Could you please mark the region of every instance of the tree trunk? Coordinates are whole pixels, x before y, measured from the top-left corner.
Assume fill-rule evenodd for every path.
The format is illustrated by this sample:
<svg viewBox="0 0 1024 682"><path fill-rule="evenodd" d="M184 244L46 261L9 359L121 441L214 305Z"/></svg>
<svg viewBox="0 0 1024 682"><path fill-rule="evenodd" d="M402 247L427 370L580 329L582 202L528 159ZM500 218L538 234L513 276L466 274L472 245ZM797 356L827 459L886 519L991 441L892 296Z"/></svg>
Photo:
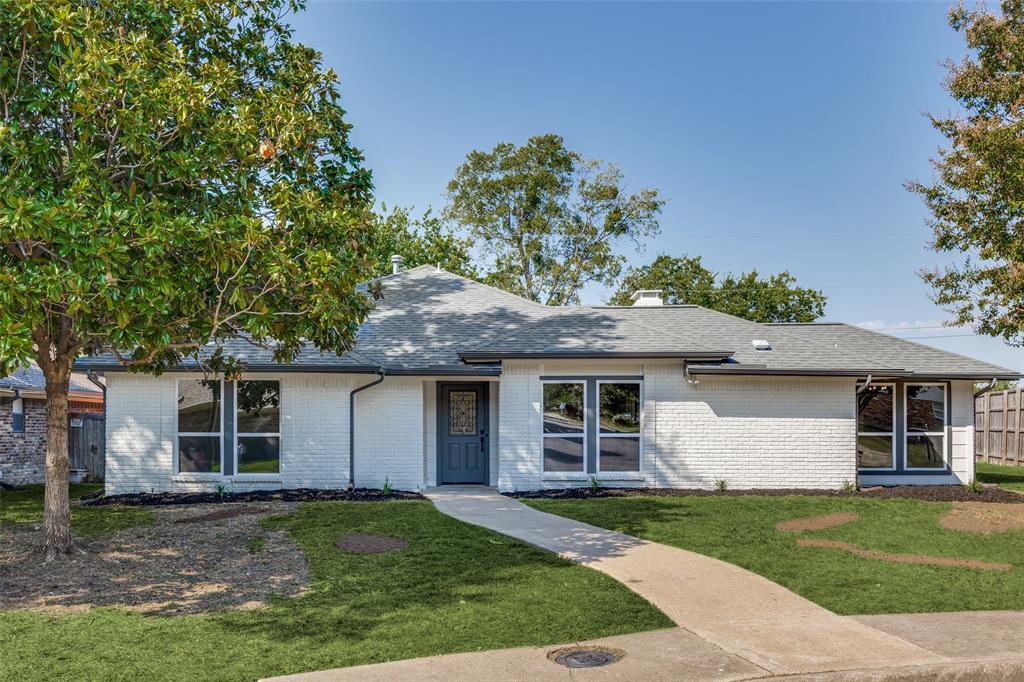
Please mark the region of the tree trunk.
<svg viewBox="0 0 1024 682"><path fill-rule="evenodd" d="M72 357L47 357L39 362L46 380L47 416L43 534L41 550L47 562L68 554L74 550L70 526L69 475L70 464L68 446L68 396Z"/></svg>

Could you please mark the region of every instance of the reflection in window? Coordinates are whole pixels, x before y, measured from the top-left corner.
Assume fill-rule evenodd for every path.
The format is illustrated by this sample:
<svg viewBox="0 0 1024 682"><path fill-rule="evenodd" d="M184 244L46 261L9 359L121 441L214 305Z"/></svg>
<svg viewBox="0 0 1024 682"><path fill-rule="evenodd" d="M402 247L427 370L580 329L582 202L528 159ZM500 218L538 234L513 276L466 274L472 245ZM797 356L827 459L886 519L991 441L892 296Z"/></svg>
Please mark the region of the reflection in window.
<svg viewBox="0 0 1024 682"><path fill-rule="evenodd" d="M543 468L545 472L566 472L583 473L585 469L584 442L585 414L584 383L580 382L567 382L563 383L543 383Z"/></svg>
<svg viewBox="0 0 1024 682"><path fill-rule="evenodd" d="M944 385L918 385L906 384L906 467L918 469L945 469L946 390Z"/></svg>
<svg viewBox="0 0 1024 682"><path fill-rule="evenodd" d="M237 428L237 465L239 474L255 474L278 473L280 469L280 382L271 380L243 380L236 382Z"/></svg>
<svg viewBox="0 0 1024 682"><path fill-rule="evenodd" d="M895 385L872 384L857 394L858 411L857 442L857 453L858 467L862 469L881 468L891 468L895 467L894 452L894 405Z"/></svg>
<svg viewBox="0 0 1024 682"><path fill-rule="evenodd" d="M598 398L600 418L600 426L598 436L598 472L640 472L640 384L636 382L624 383L598 382Z"/></svg>
<svg viewBox="0 0 1024 682"><path fill-rule="evenodd" d="M221 472L221 384L219 380L179 380L178 385L178 404L177 408L178 430L178 468L179 472L216 473Z"/></svg>

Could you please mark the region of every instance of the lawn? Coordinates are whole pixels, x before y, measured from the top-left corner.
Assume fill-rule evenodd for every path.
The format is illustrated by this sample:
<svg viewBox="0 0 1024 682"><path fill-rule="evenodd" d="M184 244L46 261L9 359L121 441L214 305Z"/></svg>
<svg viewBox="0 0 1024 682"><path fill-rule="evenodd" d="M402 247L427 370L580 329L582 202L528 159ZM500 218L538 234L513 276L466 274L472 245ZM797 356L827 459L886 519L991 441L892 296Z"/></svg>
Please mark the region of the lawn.
<svg viewBox="0 0 1024 682"><path fill-rule="evenodd" d="M981 462L977 462L976 467L976 477L978 481L997 484L1004 488L1024 493L1024 467L999 465Z"/></svg>
<svg viewBox="0 0 1024 682"><path fill-rule="evenodd" d="M672 626L666 616L612 579L521 543L444 516L426 502L320 502L302 504L292 515L268 517L265 526L287 530L308 558L311 584L302 596L274 599L270 606L257 610L183 616L147 616L109 608L58 616L34 612L0 612L0 678L26 680L72 679L249 680L264 676L461 651L553 643ZM380 554L350 554L335 547L335 539L350 532L379 533L407 539L408 549ZM247 551L261 552L261 543L252 543Z"/></svg>
<svg viewBox="0 0 1024 682"><path fill-rule="evenodd" d="M79 497L101 488L102 484L70 484L72 528L75 534L85 537L89 537L111 532L134 526L151 524L153 519L153 513L148 509L137 507L89 507L75 504ZM0 532L17 529L20 525L38 523L42 520L43 494L44 489L42 485L28 485L14 491L0 490Z"/></svg>
<svg viewBox="0 0 1024 682"><path fill-rule="evenodd" d="M760 574L839 614L864 614L1005 609L1024 609L1024 530L982 535L942 529L937 523L952 505L912 500L872 500L847 497L788 496L784 497L644 497L577 500L523 500L538 509L715 557ZM978 560L1013 565L1008 572L904 564L856 556L840 550L797 546L797 537L830 539L848 542L870 550ZM787 533L773 528L778 521L840 512L856 512L861 518L847 525L815 532Z"/></svg>

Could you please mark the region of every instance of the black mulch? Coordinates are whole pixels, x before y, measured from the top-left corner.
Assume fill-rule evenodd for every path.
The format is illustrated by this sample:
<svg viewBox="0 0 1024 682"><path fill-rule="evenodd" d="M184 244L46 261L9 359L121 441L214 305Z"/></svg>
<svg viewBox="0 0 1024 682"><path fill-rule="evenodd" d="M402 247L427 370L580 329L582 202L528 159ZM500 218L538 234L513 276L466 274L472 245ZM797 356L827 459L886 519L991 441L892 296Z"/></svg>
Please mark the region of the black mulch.
<svg viewBox="0 0 1024 682"><path fill-rule="evenodd" d="M385 495L381 490L357 488L351 491L343 490L299 489L277 490L264 490L241 492L226 492L222 495L217 492L173 493L139 493L116 495L110 495L83 501L83 505L111 505L144 506L203 504L226 502L258 502L275 501L294 502L317 501L351 501L370 502L396 500L426 500L420 493L404 491L392 491Z"/></svg>
<svg viewBox="0 0 1024 682"><path fill-rule="evenodd" d="M695 489L632 488L577 488L542 490L504 493L512 498L539 499L578 499L649 496L659 497L768 496L817 496L889 499L915 499L929 501L950 501L1009 503L1024 503L1024 495L996 487L985 486L980 492L973 492L961 485L938 485L934 486L900 486L867 488L852 492L836 490L782 489L753 489L720 491Z"/></svg>

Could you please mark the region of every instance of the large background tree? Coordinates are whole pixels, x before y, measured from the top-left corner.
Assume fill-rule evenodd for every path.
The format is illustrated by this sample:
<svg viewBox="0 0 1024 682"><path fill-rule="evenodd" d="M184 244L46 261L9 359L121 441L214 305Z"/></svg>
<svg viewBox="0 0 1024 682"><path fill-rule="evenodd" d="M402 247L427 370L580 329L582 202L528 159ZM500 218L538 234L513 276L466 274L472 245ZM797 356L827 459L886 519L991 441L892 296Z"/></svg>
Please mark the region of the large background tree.
<svg viewBox="0 0 1024 682"><path fill-rule="evenodd" d="M425 265L437 265L447 271L473 279L479 278L470 250L472 241L455 233L437 216L428 209L420 218L413 217L411 208L394 207L389 211L386 205L381 205L379 212L375 215L370 239L367 247L374 262L373 276L387 275L392 273L391 255L403 256L402 268L407 269Z"/></svg>
<svg viewBox="0 0 1024 682"><path fill-rule="evenodd" d="M984 9L954 8L950 13L950 26L963 34L971 54L959 63L949 62L946 88L962 108L962 113L946 116L929 116L933 125L950 142L933 163L938 175L933 183L909 183L909 188L921 195L931 212L935 251L963 255L952 266L923 273L924 279L933 286L935 300L955 315L954 323L973 326L979 333L1000 337L1014 345L1024 344L1024 6L1020 0L1001 1L1001 16Z"/></svg>
<svg viewBox="0 0 1024 682"><path fill-rule="evenodd" d="M728 274L720 276L703 266L700 257L660 255L649 265L629 269L610 301L612 305L631 305L630 296L639 289L661 289L666 304L695 304L758 322L809 322L822 317L827 299L821 291L797 286L795 279L788 271L763 277L755 270L737 275Z"/></svg>
<svg viewBox="0 0 1024 682"><path fill-rule="evenodd" d="M578 302L580 291L589 283L614 284L621 272L625 258L616 250L620 241L632 241L638 248L659 230L657 217L664 202L654 188L628 193L623 174L616 166L586 159L565 147L562 137L550 134L530 138L523 147L501 142L489 152L471 151L448 185L448 204L443 215L468 231L482 253L491 260L486 282L538 302L554 306Z"/></svg>
<svg viewBox="0 0 1024 682"><path fill-rule="evenodd" d="M279 0L8 0L0 4L0 254L0 372L35 358L45 375L48 406L43 552L48 560L72 549L68 505L67 392L72 361L81 353L113 352L134 370L157 372L189 355L199 357L205 344L237 335L274 347L277 360L288 361L306 340L330 351L346 351L369 304L355 288L371 264L360 243L368 231L371 183L359 153L350 146L334 73L321 69L319 53L293 42L281 17L302 4Z"/></svg>

